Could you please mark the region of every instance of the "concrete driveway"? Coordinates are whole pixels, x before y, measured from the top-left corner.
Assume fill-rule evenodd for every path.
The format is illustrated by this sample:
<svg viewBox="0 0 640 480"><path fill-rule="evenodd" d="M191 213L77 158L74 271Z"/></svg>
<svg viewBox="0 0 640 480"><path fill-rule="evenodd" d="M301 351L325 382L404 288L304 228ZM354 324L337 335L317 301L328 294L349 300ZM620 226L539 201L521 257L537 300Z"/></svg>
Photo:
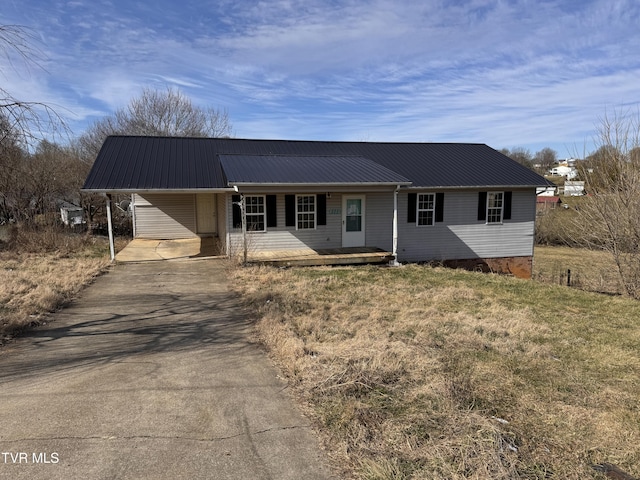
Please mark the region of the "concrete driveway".
<svg viewBox="0 0 640 480"><path fill-rule="evenodd" d="M191 260L118 265L88 288L75 303L53 316L54 321L10 345L0 348L0 479L314 479L333 478L307 420L297 411L287 393L286 386L263 352L247 338L250 327L235 299L227 292L224 265L220 260Z"/></svg>

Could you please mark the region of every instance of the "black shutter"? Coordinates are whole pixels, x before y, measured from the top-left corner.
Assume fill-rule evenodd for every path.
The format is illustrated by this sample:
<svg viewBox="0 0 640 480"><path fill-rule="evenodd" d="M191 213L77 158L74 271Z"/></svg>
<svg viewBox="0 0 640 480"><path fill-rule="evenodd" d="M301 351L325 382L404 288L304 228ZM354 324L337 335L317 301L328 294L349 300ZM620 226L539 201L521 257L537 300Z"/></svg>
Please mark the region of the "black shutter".
<svg viewBox="0 0 640 480"><path fill-rule="evenodd" d="M242 219L241 208L239 204L241 200L241 195L232 195L232 224L233 228L242 228Z"/></svg>
<svg viewBox="0 0 640 480"><path fill-rule="evenodd" d="M487 199L487 193L486 191L484 192L479 192L478 203L478 210L477 219L480 221L486 221Z"/></svg>
<svg viewBox="0 0 640 480"><path fill-rule="evenodd" d="M273 228L277 227L277 212L276 199L276 195L266 195L266 214L267 220L266 220L268 228Z"/></svg>
<svg viewBox="0 0 640 480"><path fill-rule="evenodd" d="M316 198L317 198L317 225L326 225L326 194L318 194Z"/></svg>
<svg viewBox="0 0 640 480"><path fill-rule="evenodd" d="M512 193L511 191L507 191L505 192L504 193L504 201L503 220L510 220L511 218L512 202Z"/></svg>
<svg viewBox="0 0 640 480"><path fill-rule="evenodd" d="M435 202L436 202L435 207L435 222L443 222L444 208L444 192L438 192L440 193L436 193Z"/></svg>
<svg viewBox="0 0 640 480"><path fill-rule="evenodd" d="M417 193L409 193L408 196L407 222L408 223L416 223L417 207Z"/></svg>
<svg viewBox="0 0 640 480"><path fill-rule="evenodd" d="M289 227L291 226L295 227L296 223L295 214L295 195L285 195L285 225Z"/></svg>

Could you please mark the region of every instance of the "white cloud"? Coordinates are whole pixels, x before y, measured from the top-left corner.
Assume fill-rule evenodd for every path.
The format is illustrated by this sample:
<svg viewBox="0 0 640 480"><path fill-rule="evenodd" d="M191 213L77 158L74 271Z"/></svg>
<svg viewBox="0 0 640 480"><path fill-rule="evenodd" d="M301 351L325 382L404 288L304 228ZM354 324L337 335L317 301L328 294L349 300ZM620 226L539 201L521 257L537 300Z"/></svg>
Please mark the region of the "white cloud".
<svg viewBox="0 0 640 480"><path fill-rule="evenodd" d="M11 24L26 18L42 36L48 74L33 76L27 83L13 76L4 84L22 94L57 100L79 118L104 114L124 105L146 85L177 85L201 104L228 107L238 136L390 140L483 141L498 147L522 144L580 142L606 107L640 101L640 60L629 54L640 47L640 6L635 0L543 1L460 0L455 2L400 0L276 0L267 2L260 0L177 3L165 0L154 3L61 1L45 5L35 0L26 0L13 6Z"/></svg>

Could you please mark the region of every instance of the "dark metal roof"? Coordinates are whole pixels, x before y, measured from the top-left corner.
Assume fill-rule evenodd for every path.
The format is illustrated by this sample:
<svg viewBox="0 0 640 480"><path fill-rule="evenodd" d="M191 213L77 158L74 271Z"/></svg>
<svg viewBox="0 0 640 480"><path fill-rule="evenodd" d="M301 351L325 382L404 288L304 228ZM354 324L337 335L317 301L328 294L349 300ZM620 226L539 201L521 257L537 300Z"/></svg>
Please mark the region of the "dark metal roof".
<svg viewBox="0 0 640 480"><path fill-rule="evenodd" d="M325 156L303 155L253 155L223 154L219 157L228 182L232 185L243 184L390 184L394 185L411 183L408 179L362 156L349 156L339 155Z"/></svg>
<svg viewBox="0 0 640 480"><path fill-rule="evenodd" d="M85 182L84 189L103 191L122 190L126 191L155 190L180 190L218 188L226 187L226 182L220 165L216 158L215 144L209 139L203 138L111 136L106 139L92 168Z"/></svg>
<svg viewBox="0 0 640 480"><path fill-rule="evenodd" d="M303 168L292 168L290 163L279 157L296 158L309 169L312 158L332 163L327 168L335 169L335 163L341 158L346 162L340 164L342 179L377 178L411 181L413 187L528 187L549 185L548 180L484 144L436 143L393 143L260 140L159 137L113 136L107 138L84 185L84 189L100 191L173 190L226 188L243 178L251 179L251 183L267 183L274 178L283 183L304 183L300 179L309 180ZM334 174L318 167L316 183L323 183ZM233 156L253 171L244 172L232 164ZM351 171L358 163L372 172L359 172ZM259 166L259 159L266 160L270 165ZM330 160L319 159L330 156Z"/></svg>

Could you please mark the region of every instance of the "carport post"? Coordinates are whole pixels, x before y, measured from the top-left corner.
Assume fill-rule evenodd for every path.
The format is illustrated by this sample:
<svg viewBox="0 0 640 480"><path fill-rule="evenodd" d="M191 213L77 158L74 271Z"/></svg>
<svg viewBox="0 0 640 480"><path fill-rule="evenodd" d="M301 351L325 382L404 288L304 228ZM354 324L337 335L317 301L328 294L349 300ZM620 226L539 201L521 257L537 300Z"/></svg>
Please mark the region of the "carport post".
<svg viewBox="0 0 640 480"><path fill-rule="evenodd" d="M115 255L114 240L112 223L111 200L111 195L105 193L106 199L106 208L108 227L108 231L110 254L110 258L112 262L115 260Z"/></svg>

